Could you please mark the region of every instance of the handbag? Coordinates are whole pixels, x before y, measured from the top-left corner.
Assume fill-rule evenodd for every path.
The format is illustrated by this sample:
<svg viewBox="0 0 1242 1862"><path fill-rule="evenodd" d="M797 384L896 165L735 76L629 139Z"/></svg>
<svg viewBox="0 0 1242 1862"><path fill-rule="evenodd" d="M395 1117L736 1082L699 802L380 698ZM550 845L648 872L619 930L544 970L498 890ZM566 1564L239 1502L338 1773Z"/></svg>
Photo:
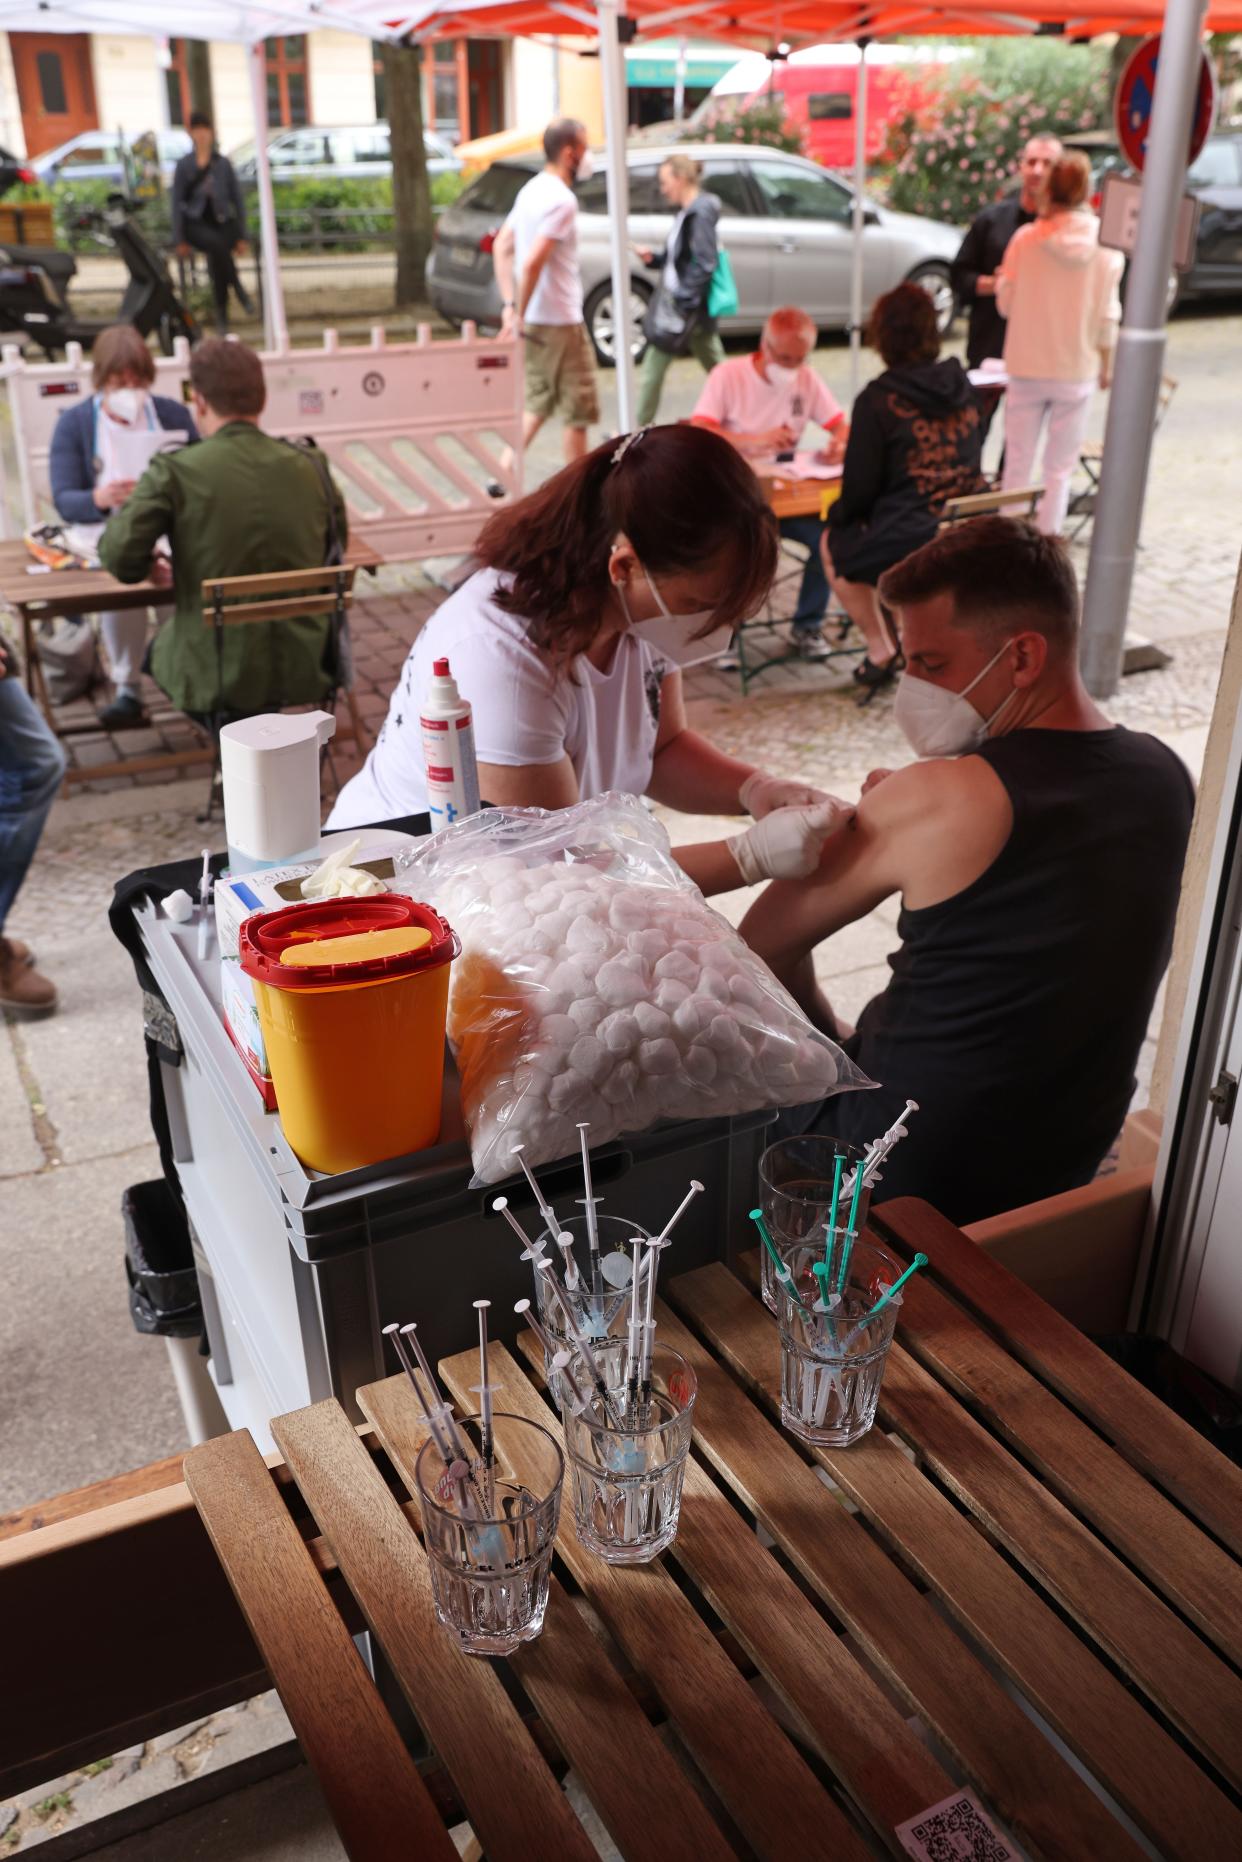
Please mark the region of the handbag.
<svg viewBox="0 0 1242 1862"><path fill-rule="evenodd" d="M679 308L671 292L661 283L657 287L648 307L643 326L648 342L657 349L674 357L687 355L690 350L691 339L701 313L697 310L687 314Z"/></svg>
<svg viewBox="0 0 1242 1862"><path fill-rule="evenodd" d="M710 282L706 303L707 314L713 319L728 318L738 315L740 304L735 278L727 250L722 245L718 250L717 263Z"/></svg>

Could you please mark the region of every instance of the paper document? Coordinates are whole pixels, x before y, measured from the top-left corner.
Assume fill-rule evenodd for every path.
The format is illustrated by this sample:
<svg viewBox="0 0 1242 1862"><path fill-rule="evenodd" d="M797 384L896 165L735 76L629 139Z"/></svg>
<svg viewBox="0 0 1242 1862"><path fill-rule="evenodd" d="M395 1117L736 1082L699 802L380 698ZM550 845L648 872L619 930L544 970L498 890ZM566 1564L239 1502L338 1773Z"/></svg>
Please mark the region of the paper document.
<svg viewBox="0 0 1242 1862"><path fill-rule="evenodd" d="M968 378L972 385L979 388L1003 389L1008 386L1009 377L1003 363L993 364L986 362L981 366L968 371Z"/></svg>
<svg viewBox="0 0 1242 1862"><path fill-rule="evenodd" d="M177 449L185 443L184 433L156 428L142 428L132 429L115 427L109 435L109 443L116 476L122 479L139 480L154 456L160 453Z"/></svg>
<svg viewBox="0 0 1242 1862"><path fill-rule="evenodd" d="M841 478L843 470L842 463L827 463L814 451L799 451L791 461L779 461L771 468L772 476L789 481L811 480L834 481Z"/></svg>
<svg viewBox="0 0 1242 1862"><path fill-rule="evenodd" d="M99 567L98 544L106 524L102 522L96 524L81 524L66 526L64 533L65 546L83 561L84 566L94 568Z"/></svg>

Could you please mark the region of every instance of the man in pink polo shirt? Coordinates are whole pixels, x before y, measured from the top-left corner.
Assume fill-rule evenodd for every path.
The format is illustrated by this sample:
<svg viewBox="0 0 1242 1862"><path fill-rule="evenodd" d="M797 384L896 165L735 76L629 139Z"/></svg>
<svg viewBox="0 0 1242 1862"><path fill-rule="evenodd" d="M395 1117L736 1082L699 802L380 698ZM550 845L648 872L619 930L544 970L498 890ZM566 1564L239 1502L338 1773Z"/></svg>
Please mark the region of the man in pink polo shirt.
<svg viewBox="0 0 1242 1862"><path fill-rule="evenodd" d="M831 464L842 460L848 435L847 418L822 379L807 362L818 336L814 321L796 306L774 310L764 327L760 347L753 354L726 360L710 372L692 416L693 423L719 430L747 457L757 461L796 451L808 422L820 425L831 437L819 456ZM780 533L805 545L809 552L792 625L795 644L804 659L825 659L830 652L822 633L829 592L820 546L824 525L817 515L781 519Z"/></svg>

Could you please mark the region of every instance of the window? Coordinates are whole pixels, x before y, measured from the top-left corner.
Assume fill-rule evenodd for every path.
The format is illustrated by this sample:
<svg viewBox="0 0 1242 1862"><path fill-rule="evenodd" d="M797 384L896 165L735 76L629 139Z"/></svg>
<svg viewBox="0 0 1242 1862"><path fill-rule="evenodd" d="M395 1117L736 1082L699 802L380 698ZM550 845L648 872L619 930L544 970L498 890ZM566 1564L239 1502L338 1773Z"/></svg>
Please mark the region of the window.
<svg viewBox="0 0 1242 1862"><path fill-rule="evenodd" d="M332 160L339 165L351 164L368 165L391 164L390 132L387 123L379 123L373 128L334 132L331 138L332 148Z"/></svg>
<svg viewBox="0 0 1242 1862"><path fill-rule="evenodd" d="M851 120L853 113L853 99L849 92L811 93L808 98L808 116L811 121L840 121Z"/></svg>
<svg viewBox="0 0 1242 1862"><path fill-rule="evenodd" d="M737 167L707 164L704 171L703 186L721 201L723 213L740 216L753 216L756 211L752 193L745 172Z"/></svg>
<svg viewBox="0 0 1242 1862"><path fill-rule="evenodd" d="M507 216L521 189L537 172L536 168L498 163L488 169L462 193L457 203L460 208L491 214Z"/></svg>
<svg viewBox="0 0 1242 1862"><path fill-rule="evenodd" d="M63 170L77 166L97 166L121 160L121 146L115 137L107 138L95 138L77 143L75 147L67 151L60 160L59 167Z"/></svg>
<svg viewBox="0 0 1242 1862"><path fill-rule="evenodd" d="M673 210L659 191L657 166L629 169L629 210L635 214L660 214L671 216ZM580 211L585 214L604 215L608 212L607 178L605 173L599 171L575 190Z"/></svg>
<svg viewBox="0 0 1242 1862"><path fill-rule="evenodd" d="M268 39L265 43L268 121L274 126L295 126L307 123L309 119L309 89L306 38L303 34Z"/></svg>
<svg viewBox="0 0 1242 1862"><path fill-rule="evenodd" d="M269 161L273 170L304 170L324 167L329 160L326 137L320 132L304 131L276 138L269 147Z"/></svg>
<svg viewBox="0 0 1242 1862"><path fill-rule="evenodd" d="M798 220L840 221L849 217L852 205L852 197L849 190L826 175L806 168L783 164L755 163L752 171L769 213L774 217Z"/></svg>
<svg viewBox="0 0 1242 1862"><path fill-rule="evenodd" d="M1239 182L1237 147L1230 139L1209 140L1188 172L1187 180L1191 187L1237 186Z"/></svg>
<svg viewBox="0 0 1242 1862"><path fill-rule="evenodd" d="M462 115L459 94L458 41L436 43L433 48L430 84L431 92L430 125L454 143L462 139Z"/></svg>
<svg viewBox="0 0 1242 1862"><path fill-rule="evenodd" d="M36 63L42 108L47 115L66 115L68 111L64 74L61 54L56 51L39 51L36 57Z"/></svg>

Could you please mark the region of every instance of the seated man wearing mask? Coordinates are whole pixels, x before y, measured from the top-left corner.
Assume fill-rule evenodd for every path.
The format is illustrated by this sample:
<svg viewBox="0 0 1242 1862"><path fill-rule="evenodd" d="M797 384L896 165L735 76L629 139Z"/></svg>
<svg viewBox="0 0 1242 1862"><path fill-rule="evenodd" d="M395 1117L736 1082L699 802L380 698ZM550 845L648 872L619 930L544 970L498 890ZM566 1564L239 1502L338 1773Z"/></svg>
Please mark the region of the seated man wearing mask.
<svg viewBox="0 0 1242 1862"><path fill-rule="evenodd" d="M820 376L809 366L808 359L816 343L817 329L809 315L793 306L774 310L764 327L760 348L752 354L725 360L710 372L692 416L693 423L722 432L747 458L757 461L797 450L807 423L815 422L831 434L830 442L819 456L832 465L843 459L849 432L847 418ZM820 552L825 525L817 515L781 519L780 534L806 546L809 552L792 624L794 641L804 659L827 659L830 650L821 635L830 591Z"/></svg>
<svg viewBox="0 0 1242 1862"><path fill-rule="evenodd" d="M1120 1131L1135 1084L1134 1068L1170 948L1193 805L1191 778L1173 752L1154 738L1110 723L1087 696L1077 669L1078 593L1065 544L1014 520L993 516L945 532L883 575L879 589L900 630L906 662L894 713L921 761L896 772L873 772L851 828L829 840L813 878L769 886L743 922L742 932L822 1028L837 1033L832 1010L815 982L816 945L896 893L903 899L890 983L864 1010L846 1048L881 1091L849 1094L791 1116L795 1126L861 1143L880 1132L912 1097L921 1108L885 1168L877 1199L918 1194L959 1225L1087 1183Z"/></svg>

